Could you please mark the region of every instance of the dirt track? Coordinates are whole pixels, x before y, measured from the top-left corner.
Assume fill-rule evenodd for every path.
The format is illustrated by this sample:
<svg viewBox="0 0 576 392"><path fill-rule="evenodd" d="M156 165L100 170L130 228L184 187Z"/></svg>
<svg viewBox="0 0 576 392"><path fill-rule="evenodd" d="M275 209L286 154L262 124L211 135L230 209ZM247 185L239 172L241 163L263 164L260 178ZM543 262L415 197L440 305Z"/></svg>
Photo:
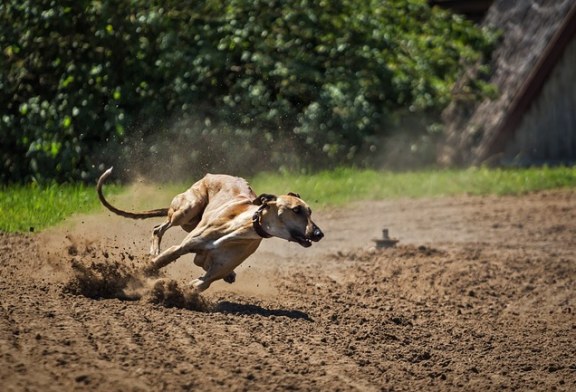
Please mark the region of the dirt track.
<svg viewBox="0 0 576 392"><path fill-rule="evenodd" d="M359 203L349 208L315 212L315 219L327 235L325 239L308 250L279 240L268 240L239 270L236 284L217 283L199 299L182 289L183 284L200 273L187 256L168 268L163 280L126 283L144 258L153 221L136 222L109 215L76 217L59 228L34 236L0 234L0 386L2 391L95 390L99 391L218 390L339 390L343 391L418 390L576 390L576 190L537 193L520 197L468 197ZM384 227L400 240L398 248L386 250L369 249ZM185 233L175 228L166 235L164 247L181 239Z"/></svg>

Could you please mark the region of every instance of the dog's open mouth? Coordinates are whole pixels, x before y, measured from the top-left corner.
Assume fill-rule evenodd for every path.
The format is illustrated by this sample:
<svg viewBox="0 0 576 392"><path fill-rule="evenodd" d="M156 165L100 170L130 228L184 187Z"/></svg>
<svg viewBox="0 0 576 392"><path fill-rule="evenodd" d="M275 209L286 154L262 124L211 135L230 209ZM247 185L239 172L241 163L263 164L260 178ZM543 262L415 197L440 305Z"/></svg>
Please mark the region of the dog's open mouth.
<svg viewBox="0 0 576 392"><path fill-rule="evenodd" d="M291 233L292 239L292 241L296 242L302 246L305 247L309 247L312 245L312 241L306 237L298 233Z"/></svg>

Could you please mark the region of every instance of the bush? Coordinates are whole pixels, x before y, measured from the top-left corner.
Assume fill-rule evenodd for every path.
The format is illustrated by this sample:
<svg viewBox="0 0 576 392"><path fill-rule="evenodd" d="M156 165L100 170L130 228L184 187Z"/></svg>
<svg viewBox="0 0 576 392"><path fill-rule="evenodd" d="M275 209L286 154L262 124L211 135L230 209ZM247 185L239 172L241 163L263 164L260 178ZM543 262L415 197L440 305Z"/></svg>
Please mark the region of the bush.
<svg viewBox="0 0 576 392"><path fill-rule="evenodd" d="M390 134L402 111L434 118L450 99L450 90L464 61L476 61L489 51L492 39L465 20L438 9L430 9L424 0L357 1L225 0L147 2L143 0L58 1L50 0L7 0L0 5L0 42L3 64L0 74L0 156L4 163L0 182L55 180L59 181L92 180L106 163L131 161L133 166L147 173L183 173L224 170L243 174L264 168L293 167L326 167L334 163L357 162L361 152L374 150L379 139Z"/></svg>

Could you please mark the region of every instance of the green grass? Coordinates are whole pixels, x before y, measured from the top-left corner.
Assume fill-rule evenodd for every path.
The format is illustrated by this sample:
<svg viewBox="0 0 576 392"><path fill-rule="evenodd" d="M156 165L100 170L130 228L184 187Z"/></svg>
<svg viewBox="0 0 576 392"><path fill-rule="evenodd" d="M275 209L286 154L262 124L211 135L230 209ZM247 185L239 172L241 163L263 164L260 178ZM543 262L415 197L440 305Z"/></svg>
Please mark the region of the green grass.
<svg viewBox="0 0 576 392"><path fill-rule="evenodd" d="M53 185L42 187L32 184L33 185L20 186L0 187L0 231L13 232L20 232L39 231L60 222L70 215L79 212L89 212L99 206L95 186L75 185ZM107 193L117 193L120 188L116 186L107 186Z"/></svg>
<svg viewBox="0 0 576 392"><path fill-rule="evenodd" d="M400 198L436 197L463 194L485 195L490 194L502 195L565 187L576 187L576 167L537 168L508 170L504 169L428 170L401 173L351 169L341 169L309 175L263 173L249 180L256 193L277 193L297 192L314 207L336 206L355 201ZM39 231L60 222L72 214L90 212L100 206L93 186L75 185L39 187L30 186L0 187L0 231L15 232ZM141 191L136 192L143 197L134 204L118 203L121 207L137 208L159 208L174 195L190 187L190 183L182 184L169 184L154 188L145 194ZM105 191L108 196L119 193L135 193L134 188L107 185Z"/></svg>
<svg viewBox="0 0 576 392"><path fill-rule="evenodd" d="M412 198L423 197L435 197L462 194L484 195L489 194L503 195L510 194L519 194L532 191L566 187L576 187L576 167L541 167L525 169L498 169L474 168L463 170L429 170L399 173L368 170L342 169L310 175L282 175L267 173L260 174L251 180L251 184L257 193L285 193L290 191L300 193L306 200L322 206L337 205L359 200L373 200L406 197Z"/></svg>

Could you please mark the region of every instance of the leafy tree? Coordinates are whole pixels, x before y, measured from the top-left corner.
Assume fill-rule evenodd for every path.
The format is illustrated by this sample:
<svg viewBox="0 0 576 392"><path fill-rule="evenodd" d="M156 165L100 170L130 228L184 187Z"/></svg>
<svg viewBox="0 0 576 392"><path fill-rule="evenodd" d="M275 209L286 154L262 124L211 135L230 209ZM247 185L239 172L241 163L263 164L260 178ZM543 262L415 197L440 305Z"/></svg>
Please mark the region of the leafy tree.
<svg viewBox="0 0 576 392"><path fill-rule="evenodd" d="M458 16L428 6L425 0L351 0L329 1L285 0L221 0L152 2L141 0L8 0L0 4L0 158L3 162L0 181L90 180L101 170L103 162L132 160L134 165L150 174L157 168L164 179L169 165L171 172L218 170L246 171L283 166L294 167L295 153L304 167L358 162L361 151L394 130L399 113L421 114L433 119L450 99L450 90L464 63L476 61L489 53L494 38Z"/></svg>

